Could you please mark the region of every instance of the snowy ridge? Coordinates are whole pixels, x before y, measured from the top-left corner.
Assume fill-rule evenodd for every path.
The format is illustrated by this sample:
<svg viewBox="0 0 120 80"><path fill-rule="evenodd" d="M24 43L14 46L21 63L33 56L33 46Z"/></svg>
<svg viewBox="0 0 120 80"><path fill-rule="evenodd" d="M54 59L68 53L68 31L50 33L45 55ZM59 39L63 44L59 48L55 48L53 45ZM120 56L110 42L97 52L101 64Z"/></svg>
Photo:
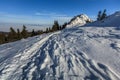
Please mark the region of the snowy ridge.
<svg viewBox="0 0 120 80"><path fill-rule="evenodd" d="M67 27L80 26L84 25L85 24L88 22L92 22L92 21L86 14L82 14L77 16L76 16L73 18L71 20L67 26Z"/></svg>
<svg viewBox="0 0 120 80"><path fill-rule="evenodd" d="M110 27L120 27L120 11L116 12L113 14L104 19L105 20L100 21L96 21L92 23L85 25L88 26L97 26Z"/></svg>

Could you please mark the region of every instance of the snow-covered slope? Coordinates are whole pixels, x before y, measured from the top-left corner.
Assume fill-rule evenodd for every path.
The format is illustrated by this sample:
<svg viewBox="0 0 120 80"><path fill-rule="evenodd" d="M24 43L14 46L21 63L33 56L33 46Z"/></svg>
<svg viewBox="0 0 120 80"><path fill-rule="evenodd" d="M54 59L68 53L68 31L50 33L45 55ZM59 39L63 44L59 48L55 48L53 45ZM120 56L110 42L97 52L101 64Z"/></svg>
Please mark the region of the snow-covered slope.
<svg viewBox="0 0 120 80"><path fill-rule="evenodd" d="M80 26L85 24L89 22L93 22L92 21L87 15L83 14L76 16L73 18L71 20L67 26L67 27Z"/></svg>
<svg viewBox="0 0 120 80"><path fill-rule="evenodd" d="M69 28L64 30L61 32L57 32L49 34L34 37L11 43L0 45L0 80L55 80L106 80L120 80L120 31L113 27L102 28L96 27L72 27L74 28Z"/></svg>
<svg viewBox="0 0 120 80"><path fill-rule="evenodd" d="M113 14L104 19L105 20L100 21L96 21L92 23L85 25L88 26L98 26L111 27L120 27L120 11L116 12Z"/></svg>

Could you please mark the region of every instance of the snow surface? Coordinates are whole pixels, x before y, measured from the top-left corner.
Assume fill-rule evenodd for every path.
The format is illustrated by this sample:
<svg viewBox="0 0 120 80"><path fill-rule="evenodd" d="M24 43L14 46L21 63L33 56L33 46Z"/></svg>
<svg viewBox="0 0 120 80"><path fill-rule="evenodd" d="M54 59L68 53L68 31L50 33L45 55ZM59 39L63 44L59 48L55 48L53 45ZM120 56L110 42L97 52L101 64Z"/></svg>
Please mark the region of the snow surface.
<svg viewBox="0 0 120 80"><path fill-rule="evenodd" d="M116 30L118 29L114 27L105 27L107 28L99 27L74 27L72 28L68 28L60 32L50 33L52 34L46 34L39 36L34 37L11 43L0 45L0 80L50 80L54 80L52 79L59 80L57 79L64 80L88 80L86 79L95 80L119 80L120 78L120 30Z"/></svg>

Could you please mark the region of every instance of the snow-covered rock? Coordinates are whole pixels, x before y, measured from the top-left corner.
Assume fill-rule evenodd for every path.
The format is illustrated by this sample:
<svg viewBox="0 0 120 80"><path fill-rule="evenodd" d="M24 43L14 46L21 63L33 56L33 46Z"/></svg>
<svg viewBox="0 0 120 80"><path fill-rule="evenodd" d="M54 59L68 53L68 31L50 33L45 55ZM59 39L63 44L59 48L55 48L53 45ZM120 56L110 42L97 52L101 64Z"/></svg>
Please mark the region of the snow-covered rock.
<svg viewBox="0 0 120 80"><path fill-rule="evenodd" d="M78 15L71 19L71 20L67 26L67 27L80 26L81 26L89 22L93 22L92 21L86 14L82 14Z"/></svg>
<svg viewBox="0 0 120 80"><path fill-rule="evenodd" d="M113 14L109 16L101 21L96 21L92 23L85 25L88 26L96 26L109 27L120 27L120 11L118 11Z"/></svg>

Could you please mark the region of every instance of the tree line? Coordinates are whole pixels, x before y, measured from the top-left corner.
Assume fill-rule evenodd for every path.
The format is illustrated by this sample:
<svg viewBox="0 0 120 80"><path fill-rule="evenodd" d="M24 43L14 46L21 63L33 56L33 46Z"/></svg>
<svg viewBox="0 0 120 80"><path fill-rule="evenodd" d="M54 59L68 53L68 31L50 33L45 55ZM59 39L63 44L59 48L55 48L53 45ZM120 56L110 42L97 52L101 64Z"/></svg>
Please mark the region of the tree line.
<svg viewBox="0 0 120 80"><path fill-rule="evenodd" d="M62 24L64 25L59 25L58 21L54 21L54 23L52 27L46 28L46 30L45 31L41 30L35 31L34 29L30 32L28 31L25 25L23 25L23 29L21 31L18 29L17 28L17 32L14 28L10 27L10 31L8 33L6 32L0 32L0 44L11 42L19 40L23 38L34 37L32 36L40 35L46 33L48 33L60 30L64 29L66 27L67 23Z"/></svg>

